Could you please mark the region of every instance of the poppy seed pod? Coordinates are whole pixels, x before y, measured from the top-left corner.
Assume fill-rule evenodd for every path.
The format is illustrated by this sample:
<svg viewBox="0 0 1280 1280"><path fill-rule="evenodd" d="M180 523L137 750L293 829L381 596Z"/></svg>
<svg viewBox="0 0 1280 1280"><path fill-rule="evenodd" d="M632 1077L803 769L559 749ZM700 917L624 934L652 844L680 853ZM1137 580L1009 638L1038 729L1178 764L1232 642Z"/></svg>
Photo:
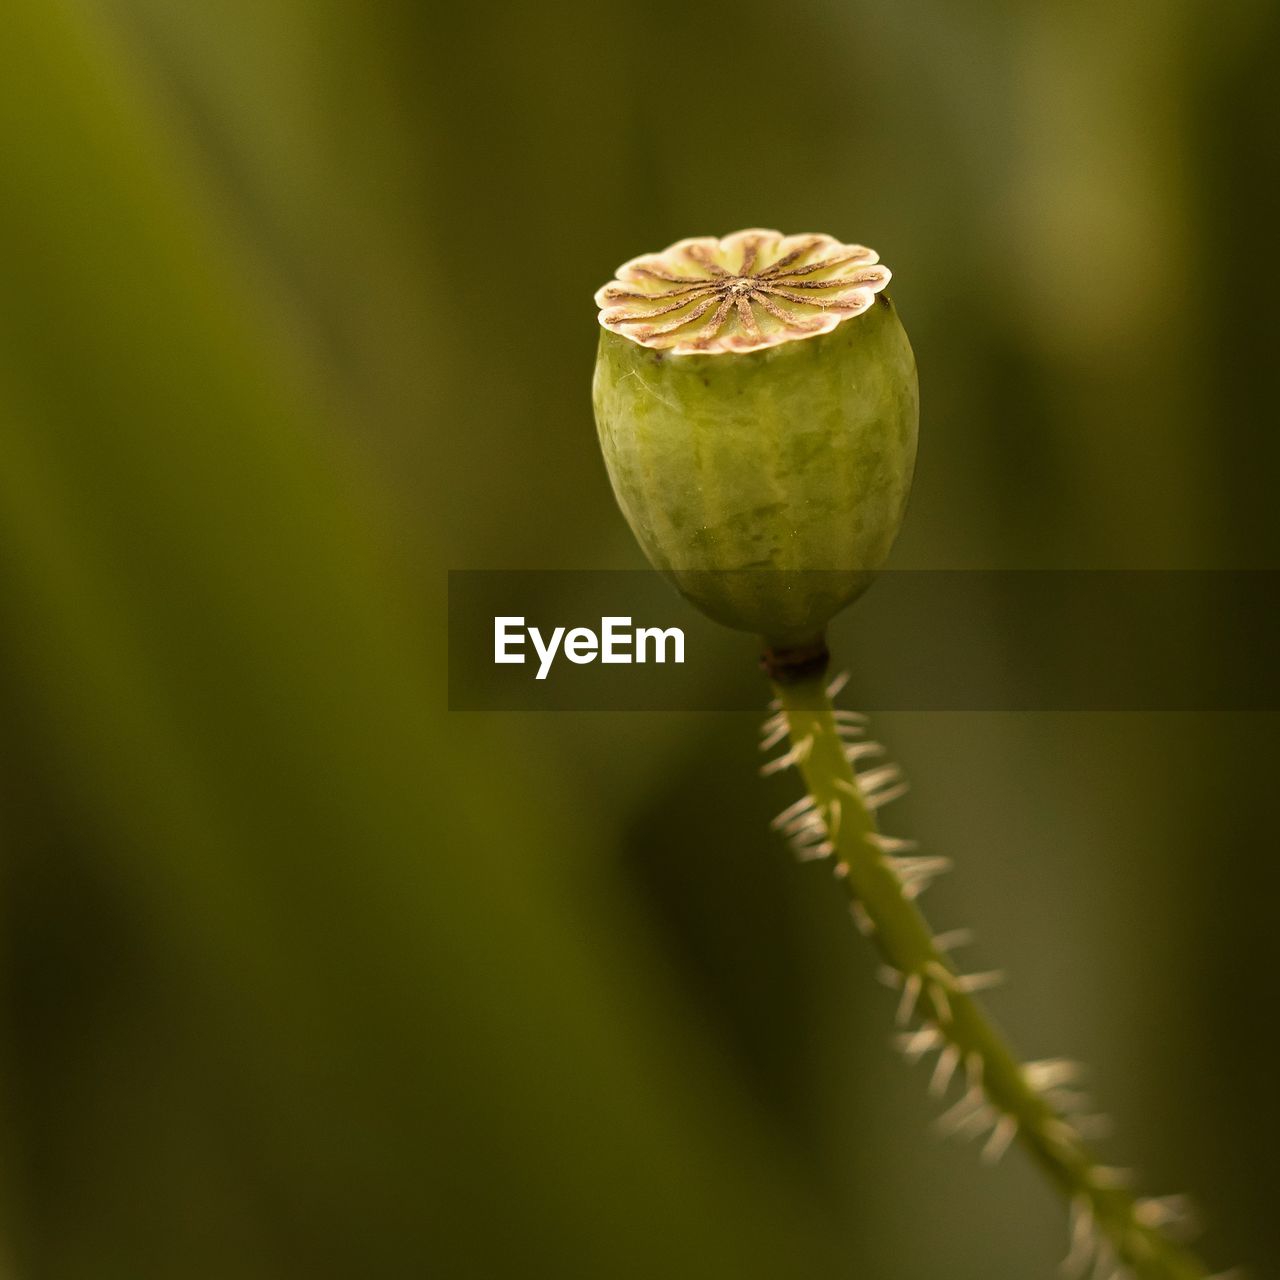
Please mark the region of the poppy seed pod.
<svg viewBox="0 0 1280 1280"><path fill-rule="evenodd" d="M860 594L888 555L904 514L915 459L918 419L917 370L907 336L884 289L891 276L874 251L821 235L785 236L770 230L746 230L726 237L683 240L659 253L631 259L596 295L601 328L593 396L600 443L617 501L647 557L696 605L721 623L761 635L771 650L820 649L829 618Z"/></svg>

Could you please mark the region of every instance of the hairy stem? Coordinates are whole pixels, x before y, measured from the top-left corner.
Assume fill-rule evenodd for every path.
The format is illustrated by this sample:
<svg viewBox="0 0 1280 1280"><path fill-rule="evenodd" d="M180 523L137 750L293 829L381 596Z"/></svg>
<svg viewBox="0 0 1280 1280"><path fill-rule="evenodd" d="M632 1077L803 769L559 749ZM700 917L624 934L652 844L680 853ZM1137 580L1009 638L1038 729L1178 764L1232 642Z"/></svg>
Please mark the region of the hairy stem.
<svg viewBox="0 0 1280 1280"><path fill-rule="evenodd" d="M774 685L779 709L773 733L791 738L786 761L799 767L809 796L783 815L783 823L812 856L829 856L848 893L855 920L876 945L886 965L885 975L901 992L898 1012L904 1051L913 1058L937 1051L934 1091L944 1095L955 1080L964 1093L939 1122L952 1132L987 1135L983 1154L996 1160L1016 1137L1067 1198L1073 1215L1068 1270L1106 1280L1204 1280L1208 1272L1195 1256L1164 1234L1176 1214L1171 1201L1138 1199L1126 1188L1123 1173L1101 1165L1086 1145L1068 1106L1073 1067L1063 1061L1023 1065L972 994L996 975L961 975L913 901L939 860L898 857L899 845L879 834L874 814L896 785L893 773L873 767L857 772L848 755L875 750L857 742L852 716L835 711L821 675Z"/></svg>

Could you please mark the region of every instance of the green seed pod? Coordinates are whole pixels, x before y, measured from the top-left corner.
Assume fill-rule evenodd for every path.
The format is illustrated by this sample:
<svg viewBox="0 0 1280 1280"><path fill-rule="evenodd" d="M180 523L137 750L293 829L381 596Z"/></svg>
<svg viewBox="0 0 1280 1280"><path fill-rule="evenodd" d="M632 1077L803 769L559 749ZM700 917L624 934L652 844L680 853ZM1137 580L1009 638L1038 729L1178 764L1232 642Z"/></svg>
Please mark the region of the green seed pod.
<svg viewBox="0 0 1280 1280"><path fill-rule="evenodd" d="M645 554L695 604L719 622L761 635L773 651L820 647L828 620L863 591L888 554L904 514L916 454L918 393L914 359L905 331L883 289L891 275L872 250L819 235L783 236L773 230L747 230L725 237L682 240L663 252L632 259L596 294L601 331L594 382L594 408L601 446L617 500Z"/></svg>

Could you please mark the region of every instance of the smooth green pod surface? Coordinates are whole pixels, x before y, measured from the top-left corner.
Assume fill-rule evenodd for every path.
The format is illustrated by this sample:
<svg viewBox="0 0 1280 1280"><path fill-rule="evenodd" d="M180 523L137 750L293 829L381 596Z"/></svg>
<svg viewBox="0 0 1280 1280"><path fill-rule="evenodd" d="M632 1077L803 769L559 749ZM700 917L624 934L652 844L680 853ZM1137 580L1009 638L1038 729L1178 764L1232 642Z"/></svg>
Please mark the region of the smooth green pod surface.
<svg viewBox="0 0 1280 1280"><path fill-rule="evenodd" d="M649 560L711 618L763 636L770 647L785 648L819 642L830 618L864 590L889 553L904 514L917 450L918 394L914 356L892 303L879 290L889 277L870 251L819 237L781 237L769 232L745 232L723 240L685 241L658 257L632 260L597 297L627 305L603 310L593 401L601 446L618 503ZM812 246L796 254L795 241ZM862 275L850 278L849 261Z"/></svg>

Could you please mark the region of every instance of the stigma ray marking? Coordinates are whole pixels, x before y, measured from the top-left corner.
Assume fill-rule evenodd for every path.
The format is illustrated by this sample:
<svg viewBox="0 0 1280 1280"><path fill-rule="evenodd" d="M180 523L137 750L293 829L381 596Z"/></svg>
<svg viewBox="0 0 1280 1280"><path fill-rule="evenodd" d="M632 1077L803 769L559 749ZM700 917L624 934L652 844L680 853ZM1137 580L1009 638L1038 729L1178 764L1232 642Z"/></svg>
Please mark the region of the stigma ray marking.
<svg viewBox="0 0 1280 1280"><path fill-rule="evenodd" d="M778 285L771 290L773 296L800 305L812 306L821 310L836 314L845 313L850 316L860 314L872 305L874 298L874 290L865 286L854 289L833 299L821 298L793 291L793 287Z"/></svg>
<svg viewBox="0 0 1280 1280"><path fill-rule="evenodd" d="M770 729L762 739L759 745L759 751L764 752L769 751L779 744L786 736L789 730L789 726L784 720L782 724Z"/></svg>
<svg viewBox="0 0 1280 1280"><path fill-rule="evenodd" d="M697 281L678 286L670 289L658 290L651 293L614 286L606 286L601 294L602 300L609 303L626 302L654 302L682 296L691 297L705 294L710 287L705 281Z"/></svg>
<svg viewBox="0 0 1280 1280"><path fill-rule="evenodd" d="M731 307L731 298L725 297L711 318L704 326L699 342L705 344L710 343L719 333L727 321Z"/></svg>
<svg viewBox="0 0 1280 1280"><path fill-rule="evenodd" d="M873 742L857 742L844 747L843 752L846 758L851 764L855 764L860 760L878 757L884 755L884 749L880 744Z"/></svg>
<svg viewBox="0 0 1280 1280"><path fill-rule="evenodd" d="M743 237L743 254L737 270L739 275L749 276L754 273L757 264L762 243L762 236L753 236Z"/></svg>
<svg viewBox="0 0 1280 1280"><path fill-rule="evenodd" d="M635 323L657 318L693 305L703 299L703 290L685 290L683 295L655 309L636 312L614 311L605 313L606 319L613 324ZM684 319L693 319L696 313L691 312ZM714 305L714 298L707 305Z"/></svg>
<svg viewBox="0 0 1280 1280"><path fill-rule="evenodd" d="M887 281L884 268L872 266L862 271L858 276L815 280L779 280L788 290L808 290L821 291L839 288L849 289L851 293L883 286Z"/></svg>
<svg viewBox="0 0 1280 1280"><path fill-rule="evenodd" d="M804 243L792 249L769 267L765 268L760 274L767 277L778 273L818 247L825 242L826 237L820 236L809 236L804 239Z"/></svg>
<svg viewBox="0 0 1280 1280"><path fill-rule="evenodd" d="M820 320L813 318L804 318L786 311L781 307L767 294L758 290L752 290L747 296L751 302L759 306L785 326L800 331L817 327L821 324ZM744 305L739 298L739 306Z"/></svg>
<svg viewBox="0 0 1280 1280"><path fill-rule="evenodd" d="M974 940L974 934L971 929L961 928L935 935L934 946L939 952L948 953L962 947L972 944Z"/></svg>
<svg viewBox="0 0 1280 1280"><path fill-rule="evenodd" d="M636 337L650 338L667 335L700 318L716 304L716 298L709 297L697 302L688 312L657 325L649 325L636 330ZM626 319L619 319L616 323L628 323Z"/></svg>
<svg viewBox="0 0 1280 1280"><path fill-rule="evenodd" d="M699 267L709 272L715 277L727 277L730 273L727 269L716 261L705 244L696 242L683 246L683 253L686 258L692 261Z"/></svg>
<svg viewBox="0 0 1280 1280"><path fill-rule="evenodd" d="M848 246L848 252L833 259L826 259L787 271L778 270L788 260L783 258L771 268L766 270L765 275L781 275L794 276L807 274L855 263L875 264L877 257L874 251L861 246ZM809 249L795 255L788 255L793 261Z"/></svg>
<svg viewBox="0 0 1280 1280"><path fill-rule="evenodd" d="M669 271L649 266L627 264L633 273L670 283L695 285L701 287L705 286L707 282L699 278L675 274Z"/></svg>

